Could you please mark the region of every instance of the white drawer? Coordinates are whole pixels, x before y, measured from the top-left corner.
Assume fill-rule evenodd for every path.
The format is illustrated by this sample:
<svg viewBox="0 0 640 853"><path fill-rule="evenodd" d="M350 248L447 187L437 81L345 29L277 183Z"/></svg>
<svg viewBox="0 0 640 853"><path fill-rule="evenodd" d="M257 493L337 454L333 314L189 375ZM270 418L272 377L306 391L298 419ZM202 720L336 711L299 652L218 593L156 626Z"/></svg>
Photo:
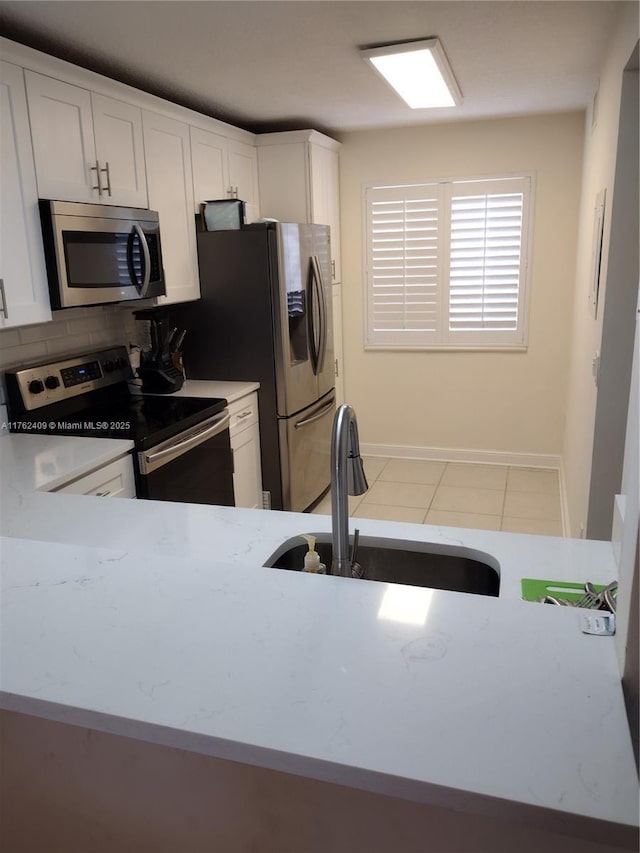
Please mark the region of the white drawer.
<svg viewBox="0 0 640 853"><path fill-rule="evenodd" d="M132 458L127 456L106 465L90 473L68 483L54 490L60 493L89 495L105 497L135 498L136 494Z"/></svg>
<svg viewBox="0 0 640 853"><path fill-rule="evenodd" d="M230 415L230 434L232 437L248 427L258 423L258 402L256 393L252 393L244 397L229 404L228 407Z"/></svg>

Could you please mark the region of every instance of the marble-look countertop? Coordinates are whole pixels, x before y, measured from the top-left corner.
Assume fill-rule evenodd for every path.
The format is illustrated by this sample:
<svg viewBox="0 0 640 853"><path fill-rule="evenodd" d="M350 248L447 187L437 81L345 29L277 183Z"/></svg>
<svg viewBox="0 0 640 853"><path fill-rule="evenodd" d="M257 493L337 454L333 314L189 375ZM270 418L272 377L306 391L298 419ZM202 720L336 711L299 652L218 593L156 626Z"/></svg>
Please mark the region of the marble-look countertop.
<svg viewBox="0 0 640 853"><path fill-rule="evenodd" d="M491 554L501 566L501 593L495 598L266 569L263 562L286 538L300 533L329 531L330 517L47 493L41 490L91 469L90 454L101 461L126 453L126 442L0 435L2 599L1 707L206 754L434 804L524 821L571 834L633 845L638 818L638 787L613 638L586 636L579 630L580 611L521 601L521 577L608 582L616 570L610 543L456 529L358 519L361 534L456 545Z"/></svg>
<svg viewBox="0 0 640 853"><path fill-rule="evenodd" d="M170 396L210 398L225 398L228 403L232 403L253 392L258 390L260 386L259 382L246 381L203 380L186 379L181 389Z"/></svg>

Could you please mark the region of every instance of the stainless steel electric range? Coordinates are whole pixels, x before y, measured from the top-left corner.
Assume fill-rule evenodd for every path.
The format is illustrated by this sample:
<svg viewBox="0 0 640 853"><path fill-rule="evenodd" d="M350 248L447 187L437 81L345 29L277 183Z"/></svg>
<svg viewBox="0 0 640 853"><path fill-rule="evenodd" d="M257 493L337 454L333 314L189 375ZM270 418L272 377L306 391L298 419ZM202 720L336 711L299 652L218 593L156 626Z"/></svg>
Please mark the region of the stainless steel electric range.
<svg viewBox="0 0 640 853"><path fill-rule="evenodd" d="M131 439L135 446L133 455L138 498L205 504L234 506L233 481L233 461L230 443L227 401L221 398L208 399L131 393L129 383L133 376L126 348L122 346L29 366L5 372L9 428L16 433Z"/></svg>

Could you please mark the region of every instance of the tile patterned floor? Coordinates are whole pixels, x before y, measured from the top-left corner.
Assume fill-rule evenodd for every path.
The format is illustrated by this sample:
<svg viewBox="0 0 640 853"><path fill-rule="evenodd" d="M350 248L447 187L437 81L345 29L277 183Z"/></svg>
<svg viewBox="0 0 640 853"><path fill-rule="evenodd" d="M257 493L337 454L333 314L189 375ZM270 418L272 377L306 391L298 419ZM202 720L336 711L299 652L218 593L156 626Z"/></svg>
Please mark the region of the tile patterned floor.
<svg viewBox="0 0 640 853"><path fill-rule="evenodd" d="M493 530L563 536L558 471L543 469L467 463L363 457L370 490L365 495L349 498L350 516L358 518L369 518ZM313 511L329 515L332 510L328 494Z"/></svg>

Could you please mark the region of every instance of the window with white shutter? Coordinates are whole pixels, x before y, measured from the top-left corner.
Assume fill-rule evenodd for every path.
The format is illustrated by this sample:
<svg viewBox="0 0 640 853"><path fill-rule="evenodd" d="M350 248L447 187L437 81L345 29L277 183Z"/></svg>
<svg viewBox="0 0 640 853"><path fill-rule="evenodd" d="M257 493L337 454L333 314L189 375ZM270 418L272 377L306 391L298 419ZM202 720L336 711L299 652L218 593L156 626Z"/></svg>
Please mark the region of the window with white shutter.
<svg viewBox="0 0 640 853"><path fill-rule="evenodd" d="M398 186L368 187L365 194L367 241L367 346L387 348L456 347L525 347L526 317L527 263L531 177L484 180L457 180Z"/></svg>

